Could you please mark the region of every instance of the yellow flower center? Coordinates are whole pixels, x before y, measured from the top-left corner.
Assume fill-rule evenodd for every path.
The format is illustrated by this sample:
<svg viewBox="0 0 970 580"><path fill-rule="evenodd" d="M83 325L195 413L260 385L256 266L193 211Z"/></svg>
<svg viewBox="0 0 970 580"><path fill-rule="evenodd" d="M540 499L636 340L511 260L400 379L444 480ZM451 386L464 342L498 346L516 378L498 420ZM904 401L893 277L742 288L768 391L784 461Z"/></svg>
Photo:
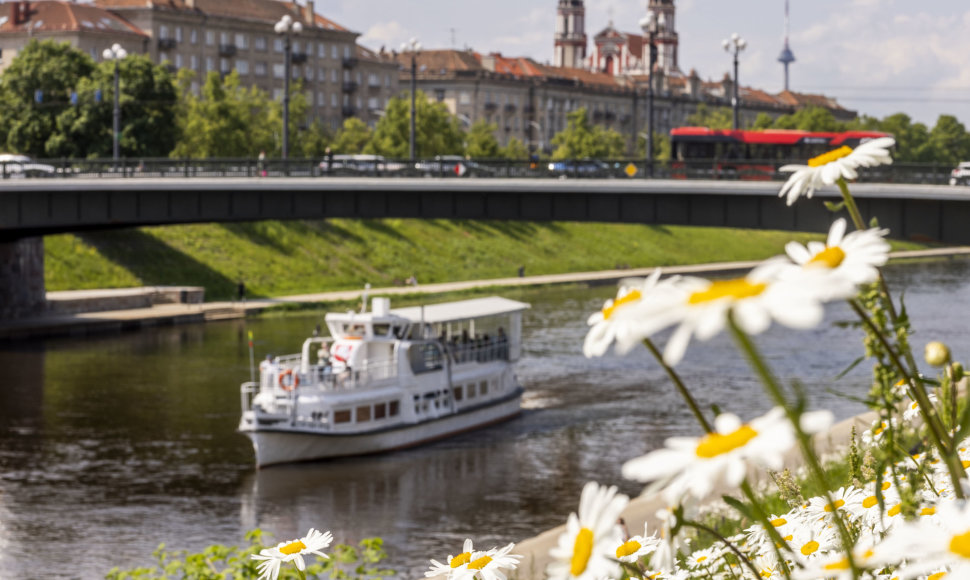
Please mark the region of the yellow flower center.
<svg viewBox="0 0 970 580"><path fill-rule="evenodd" d="M280 552L286 555L290 555L301 552L302 550L306 549L306 545L300 540L296 540L280 548Z"/></svg>
<svg viewBox="0 0 970 580"><path fill-rule="evenodd" d="M577 535L575 540L570 570L572 576L580 576L585 570L592 553L593 543L593 531L587 528L582 528Z"/></svg>
<svg viewBox="0 0 970 580"><path fill-rule="evenodd" d="M823 567L824 570L847 570L850 568L847 557L837 562L833 562L825 565Z"/></svg>
<svg viewBox="0 0 970 580"><path fill-rule="evenodd" d="M618 308L629 303L637 301L641 298L641 293L637 290L631 290L625 295L614 300L609 307L604 307L602 311L605 320L608 320Z"/></svg>
<svg viewBox="0 0 970 580"><path fill-rule="evenodd" d="M707 458L712 458L729 452L745 445L758 434L754 429L747 425L743 425L740 429L728 434L710 433L703 438L697 446L695 452L698 457Z"/></svg>
<svg viewBox="0 0 970 580"><path fill-rule="evenodd" d="M931 506L932 507L928 507L921 509L919 515L922 516L935 515L936 511L936 508Z"/></svg>
<svg viewBox="0 0 970 580"><path fill-rule="evenodd" d="M767 288L767 284L763 283L752 283L745 279L735 279L731 280L721 280L713 281L709 287L705 290L692 293L687 302L692 305L715 301L724 298L730 298L737 300L754 297L759 295Z"/></svg>
<svg viewBox="0 0 970 580"><path fill-rule="evenodd" d="M874 436L877 435L881 434L887 426L886 422L882 422L879 426L879 427L874 428L872 432Z"/></svg>
<svg viewBox="0 0 970 580"><path fill-rule="evenodd" d="M483 569L486 565L492 561L492 558L486 555L485 555L469 563L468 568L470 569L479 570Z"/></svg>
<svg viewBox="0 0 970 580"><path fill-rule="evenodd" d="M887 481L884 481L882 485L882 490L884 491L888 490L891 486L892 485L891 482Z"/></svg>
<svg viewBox="0 0 970 580"><path fill-rule="evenodd" d="M901 505L902 504L898 503L888 510L887 514L891 517L893 517L897 515L901 512Z"/></svg>
<svg viewBox="0 0 970 580"><path fill-rule="evenodd" d="M963 468L966 469L969 467L970 467L970 460L963 460L962 463Z"/></svg>
<svg viewBox="0 0 970 580"><path fill-rule="evenodd" d="M471 553L469 552L464 552L452 558L450 562L450 568L457 568L463 565L468 563L470 561Z"/></svg>
<svg viewBox="0 0 970 580"><path fill-rule="evenodd" d="M803 555L808 556L812 554L818 550L820 546L819 543L813 540L809 542L802 546L800 551Z"/></svg>
<svg viewBox="0 0 970 580"><path fill-rule="evenodd" d="M773 574L773 570L771 570L766 568L762 568L760 572L761 577L766 578L770 578Z"/></svg>
<svg viewBox="0 0 970 580"><path fill-rule="evenodd" d="M635 553L642 547L640 543L634 540L629 540L617 548L616 553L617 558L622 558L630 555Z"/></svg>
<svg viewBox="0 0 970 580"><path fill-rule="evenodd" d="M949 547L950 551L964 558L970 559L970 531L954 536L951 540Z"/></svg>
<svg viewBox="0 0 970 580"><path fill-rule="evenodd" d="M779 527L784 525L787 524L787 520L784 518L777 518L770 521L770 522L773 527Z"/></svg>
<svg viewBox="0 0 970 580"><path fill-rule="evenodd" d="M837 245L832 247L828 247L818 253L810 259L806 266L823 266L832 269L837 268L845 258L845 252Z"/></svg>
<svg viewBox="0 0 970 580"><path fill-rule="evenodd" d="M809 167L819 167L845 157L852 153L853 149L847 146L843 146L838 149L831 151L810 159L807 163Z"/></svg>
<svg viewBox="0 0 970 580"><path fill-rule="evenodd" d="M927 580L939 580L944 577L947 573L948 572L943 571L942 572L938 572L931 575L927 577Z"/></svg>
<svg viewBox="0 0 970 580"><path fill-rule="evenodd" d="M846 503L841 499L834 501L834 508L832 504L827 504L824 508L824 512L831 512L838 508L842 507Z"/></svg>
<svg viewBox="0 0 970 580"><path fill-rule="evenodd" d="M865 498L862 503L863 507L868 509L878 504L878 500L876 496L872 495Z"/></svg>

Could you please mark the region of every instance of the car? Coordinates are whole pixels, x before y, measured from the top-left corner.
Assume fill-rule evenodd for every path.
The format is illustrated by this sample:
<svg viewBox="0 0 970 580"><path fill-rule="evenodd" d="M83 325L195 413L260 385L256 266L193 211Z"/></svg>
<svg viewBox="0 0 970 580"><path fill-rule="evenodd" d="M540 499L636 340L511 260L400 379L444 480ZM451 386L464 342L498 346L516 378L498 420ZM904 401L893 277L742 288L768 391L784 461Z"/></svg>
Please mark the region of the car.
<svg viewBox="0 0 970 580"><path fill-rule="evenodd" d="M950 186L960 185L970 185L970 161L966 162L960 162L956 168L951 171L951 175L949 181Z"/></svg>
<svg viewBox="0 0 970 580"><path fill-rule="evenodd" d="M17 154L0 154L0 177L5 178L46 177L52 176L56 173L56 169L52 165L41 163L37 163L29 156Z"/></svg>
<svg viewBox="0 0 970 580"><path fill-rule="evenodd" d="M437 155L431 160L418 161L415 165L415 170L427 177L447 177L451 176L466 177L474 177L487 175L493 173L492 169L459 155Z"/></svg>
<svg viewBox="0 0 970 580"><path fill-rule="evenodd" d="M368 174L373 175L399 171L403 168L400 163L388 162L382 155L358 154L338 154L329 159L325 159L318 164L322 174L348 175L359 174Z"/></svg>
<svg viewBox="0 0 970 580"><path fill-rule="evenodd" d="M610 177L610 166L604 162L592 159L584 159L582 160L577 160L555 161L548 164L548 171L561 177Z"/></svg>

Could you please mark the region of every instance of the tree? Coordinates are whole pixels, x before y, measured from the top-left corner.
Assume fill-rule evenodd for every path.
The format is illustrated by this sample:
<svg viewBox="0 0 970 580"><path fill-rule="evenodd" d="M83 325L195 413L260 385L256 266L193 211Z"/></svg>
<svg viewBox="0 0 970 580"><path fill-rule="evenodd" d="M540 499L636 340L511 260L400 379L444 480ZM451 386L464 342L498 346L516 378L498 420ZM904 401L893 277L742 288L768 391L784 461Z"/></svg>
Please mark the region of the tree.
<svg viewBox="0 0 970 580"><path fill-rule="evenodd" d="M654 132L654 138L653 142L654 148L654 159L658 161L669 160L671 157L671 144L669 135L658 132ZM639 158L646 158L646 139L644 134L638 135L636 153Z"/></svg>
<svg viewBox="0 0 970 580"><path fill-rule="evenodd" d="M466 145L465 152L467 156L476 159L491 159L500 157L502 155L498 141L495 136L495 132L497 129L497 124L488 122L481 118L470 127L465 139Z"/></svg>
<svg viewBox="0 0 970 580"><path fill-rule="evenodd" d="M178 120L181 136L171 155L179 157L252 157L262 150L276 151L277 118L272 104L263 92L254 87L248 89L240 86L239 74L235 71L223 79L216 71L209 72L199 95L194 95L190 89L192 71L184 70L179 77L181 96Z"/></svg>
<svg viewBox="0 0 970 580"><path fill-rule="evenodd" d="M356 117L350 117L345 119L341 128L337 133L332 147L333 153L352 154L356 154L362 152L368 145L372 138L372 131L363 121Z"/></svg>
<svg viewBox="0 0 970 580"><path fill-rule="evenodd" d="M878 130L892 134L896 140L895 157L897 161L906 162L932 161L932 152L928 146L929 132L925 125L921 123L913 123L910 117L903 113L897 113L884 118L879 124Z"/></svg>
<svg viewBox="0 0 970 580"><path fill-rule="evenodd" d="M58 130L57 119L63 112L71 107L71 93L78 87L81 80L90 75L94 68L94 61L85 53L73 48L67 43L57 43L50 40L41 42L34 39L29 42L12 61L4 73L0 85L0 137L6 150L42 157L46 155L48 143ZM35 97L40 95L40 103Z"/></svg>
<svg viewBox="0 0 970 580"><path fill-rule="evenodd" d="M624 137L614 130L592 125L589 120L586 108L581 108L567 114L567 127L552 138L551 144L556 147L552 154L552 159L607 158L617 158L623 156L625 148Z"/></svg>
<svg viewBox="0 0 970 580"><path fill-rule="evenodd" d="M415 96L416 119L415 134L415 152L417 157L425 158L447 154L460 154L463 149L464 135L460 128L457 118L450 114L446 106L442 103L430 101L422 91L416 91ZM377 122L372 139L364 151L394 158L406 158L409 154L410 124L410 96L393 98L389 100L384 116Z"/></svg>
<svg viewBox="0 0 970 580"><path fill-rule="evenodd" d="M694 113L687 117L686 122L687 126L706 127L712 129L731 129L733 126L733 113L731 109L725 107L711 108L702 102L698 106Z"/></svg>
<svg viewBox="0 0 970 580"><path fill-rule="evenodd" d="M762 130L772 128L774 125L774 119L766 113L762 112L757 115L757 116L751 128L751 129L756 130Z"/></svg>
<svg viewBox="0 0 970 580"><path fill-rule="evenodd" d="M506 159L517 160L525 160L529 158L529 151L527 146L522 141L515 137L511 137L506 145L502 150L500 156Z"/></svg>
<svg viewBox="0 0 970 580"><path fill-rule="evenodd" d="M846 130L846 126L835 119L834 115L829 109L822 107L805 107L790 114L784 115L775 120L773 128L784 129L794 129L808 131L831 132L837 132Z"/></svg>
<svg viewBox="0 0 970 580"><path fill-rule="evenodd" d="M178 140L178 127L176 121L177 92L172 76L164 66L152 64L146 55L131 55L118 62L120 86L121 131L119 145L121 155L127 157L163 157L169 155ZM80 79L77 89L77 104L63 111L57 118L57 130L46 143L46 155L53 157L111 157L113 149L114 62L108 61L97 65L90 77Z"/></svg>
<svg viewBox="0 0 970 580"><path fill-rule="evenodd" d="M951 165L955 165L961 161L970 158L970 139L963 124L959 122L955 116L949 115L940 115L935 125L929 134L928 147L932 153L932 161Z"/></svg>

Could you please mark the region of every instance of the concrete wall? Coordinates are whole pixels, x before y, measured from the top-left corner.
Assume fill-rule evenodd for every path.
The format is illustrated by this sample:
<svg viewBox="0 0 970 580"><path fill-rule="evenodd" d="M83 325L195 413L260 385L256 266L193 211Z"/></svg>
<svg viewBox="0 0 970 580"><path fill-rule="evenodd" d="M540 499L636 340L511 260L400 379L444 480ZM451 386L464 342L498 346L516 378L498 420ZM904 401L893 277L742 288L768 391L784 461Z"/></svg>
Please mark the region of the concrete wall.
<svg viewBox="0 0 970 580"><path fill-rule="evenodd" d="M44 246L42 237L30 237L11 242L0 243L0 319L13 319L37 315L43 313L45 307Z"/></svg>

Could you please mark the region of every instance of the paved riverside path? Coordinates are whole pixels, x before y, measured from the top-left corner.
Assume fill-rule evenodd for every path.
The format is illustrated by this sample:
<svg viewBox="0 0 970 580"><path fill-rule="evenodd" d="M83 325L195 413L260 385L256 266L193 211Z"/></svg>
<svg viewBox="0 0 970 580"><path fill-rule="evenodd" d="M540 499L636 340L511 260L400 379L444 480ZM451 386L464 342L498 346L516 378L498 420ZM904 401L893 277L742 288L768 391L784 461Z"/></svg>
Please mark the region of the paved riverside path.
<svg viewBox="0 0 970 580"><path fill-rule="evenodd" d="M0 320L0 340L50 336L79 336L88 334L136 329L144 327L223 320L243 317L286 304L304 304L355 301L361 299L364 289L353 289L270 298L194 303L169 303L140 308L126 308L69 314L51 314L15 320ZM369 296L430 294L492 288L522 287L576 283L597 284L614 283L624 278L646 276L653 272L655 267L528 276L379 288L367 290ZM663 267L663 273L671 274L701 275L745 271L757 265L761 261L742 261ZM891 254L892 259L943 258L970 255L970 247L949 247L923 250L895 252ZM106 300L129 293L124 290L88 290L55 294L63 296L72 294L80 298L99 297Z"/></svg>

